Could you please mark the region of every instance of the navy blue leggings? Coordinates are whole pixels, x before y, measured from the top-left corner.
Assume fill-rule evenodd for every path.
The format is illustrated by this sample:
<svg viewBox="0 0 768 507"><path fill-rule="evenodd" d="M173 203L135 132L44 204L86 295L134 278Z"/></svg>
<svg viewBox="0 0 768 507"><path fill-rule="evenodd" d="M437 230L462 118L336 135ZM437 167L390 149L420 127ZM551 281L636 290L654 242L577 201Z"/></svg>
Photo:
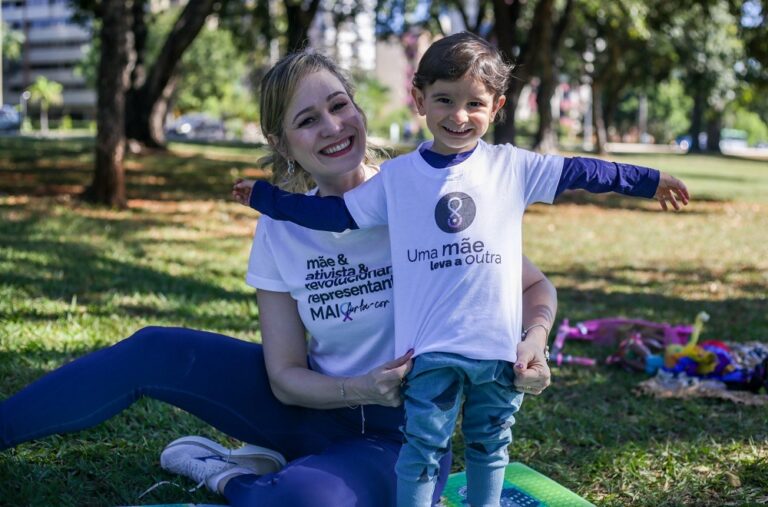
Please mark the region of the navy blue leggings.
<svg viewBox="0 0 768 507"><path fill-rule="evenodd" d="M275 475L244 475L229 481L224 494L233 506L390 506L395 504L396 479L394 469L402 438L398 430L403 418L403 409L371 405L365 406L365 434L361 433L361 409L318 410L284 405L275 398L268 383L261 345L207 332L180 328L147 327L113 346L90 353L46 375L0 404L0 450L52 434L71 432L91 427L115 415L143 396L167 402L200 418L226 434L246 442L278 450L289 460L289 465ZM450 452L441 463L440 492L450 467Z"/></svg>

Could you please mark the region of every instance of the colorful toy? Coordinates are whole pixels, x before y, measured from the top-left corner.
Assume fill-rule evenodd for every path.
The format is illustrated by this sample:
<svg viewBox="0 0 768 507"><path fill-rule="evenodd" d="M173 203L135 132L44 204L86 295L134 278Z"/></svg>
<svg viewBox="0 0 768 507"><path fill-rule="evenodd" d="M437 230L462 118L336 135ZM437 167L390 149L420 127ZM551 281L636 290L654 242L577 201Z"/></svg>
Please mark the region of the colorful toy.
<svg viewBox="0 0 768 507"><path fill-rule="evenodd" d="M698 342L705 323L710 319L707 313L699 312L693 325L673 325L636 319L614 318L590 320L571 326L566 318L560 326L552 348L551 357L556 365L571 364L594 366L598 363L596 359L563 354L566 340L588 341L604 346L617 347L615 352L606 358L605 363L619 365L629 370L641 371L651 375L662 369L670 373L721 381L730 389L757 391L764 387L768 390L768 346L753 347L748 365L738 360L729 346L722 341L710 340Z"/></svg>
<svg viewBox="0 0 768 507"><path fill-rule="evenodd" d="M661 361L660 354L668 344L686 344L693 331L693 327L689 325L672 325L665 323L659 323L638 319L616 318L607 318L581 322L572 327L566 318L559 328L552 347L551 357L556 365L569 364L592 366L598 364L595 359L564 354L563 350L567 340L589 341L602 346L618 346L618 351L606 359L606 364L620 364L631 369L645 371L657 369Z"/></svg>
<svg viewBox="0 0 768 507"><path fill-rule="evenodd" d="M684 346L676 345L669 345L666 349L664 357L664 370L676 374L683 373L687 376L718 380L724 383L729 389L746 390L757 392L764 386L768 386L768 357L757 358L760 363L751 367L739 363L735 360L731 350L726 344L720 341L710 340L698 344L698 339L704 325L709 319L708 313L702 312L697 315L693 332L689 340Z"/></svg>

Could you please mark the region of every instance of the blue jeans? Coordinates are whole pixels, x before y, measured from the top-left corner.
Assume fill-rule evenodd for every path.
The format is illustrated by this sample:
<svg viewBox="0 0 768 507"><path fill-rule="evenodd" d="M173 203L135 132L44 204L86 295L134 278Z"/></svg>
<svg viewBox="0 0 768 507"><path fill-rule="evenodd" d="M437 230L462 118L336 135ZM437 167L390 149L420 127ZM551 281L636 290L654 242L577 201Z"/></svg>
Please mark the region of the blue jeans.
<svg viewBox="0 0 768 507"><path fill-rule="evenodd" d="M398 480L397 491L398 507L430 505L441 468L440 459L447 453L463 399L462 427L465 443L465 458L467 473L467 502L473 506L498 506L503 485L504 469L509 462L508 447L512 440L511 427L514 423L514 414L518 411L524 396L515 390L513 364L504 361L474 360L456 354L440 353L426 353L417 357L408 376L404 396L406 419L403 431L405 438L396 466Z"/></svg>
<svg viewBox="0 0 768 507"><path fill-rule="evenodd" d="M284 454L290 463L280 472L263 476L244 475L228 482L224 494L232 505L291 506L392 506L395 502L396 481L394 467L401 444L402 409L371 405L365 406L365 434L361 434L360 410L339 409L320 410L284 405L275 398L269 386L261 345L206 332L180 328L149 327L114 345L79 358L46 375L0 403L0 450L49 435L76 431L93 426L117 414L144 396L167 402L200 418L228 435L246 442L274 449ZM450 463L450 456L444 460L441 487L445 483Z"/></svg>

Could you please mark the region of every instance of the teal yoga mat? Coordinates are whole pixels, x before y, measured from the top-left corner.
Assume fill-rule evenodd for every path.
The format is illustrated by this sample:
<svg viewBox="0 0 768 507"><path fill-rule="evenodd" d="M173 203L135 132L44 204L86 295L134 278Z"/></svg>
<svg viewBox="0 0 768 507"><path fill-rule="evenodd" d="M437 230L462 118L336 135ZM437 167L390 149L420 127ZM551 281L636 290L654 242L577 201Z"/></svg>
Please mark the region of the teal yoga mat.
<svg viewBox="0 0 768 507"><path fill-rule="evenodd" d="M506 467L504 487L501 500L501 507L568 507L595 506L579 496L546 476L519 462L513 462ZM450 474L443 496L443 507L461 507L466 506L466 476L464 472Z"/></svg>
<svg viewBox="0 0 768 507"><path fill-rule="evenodd" d="M558 483L533 469L519 462L513 462L506 467L504 488L501 500L501 507L589 507L594 505ZM442 507L466 507L466 477L464 472L450 474L443 496ZM222 507L217 505L181 503L177 504L166 504L148 505L144 507Z"/></svg>

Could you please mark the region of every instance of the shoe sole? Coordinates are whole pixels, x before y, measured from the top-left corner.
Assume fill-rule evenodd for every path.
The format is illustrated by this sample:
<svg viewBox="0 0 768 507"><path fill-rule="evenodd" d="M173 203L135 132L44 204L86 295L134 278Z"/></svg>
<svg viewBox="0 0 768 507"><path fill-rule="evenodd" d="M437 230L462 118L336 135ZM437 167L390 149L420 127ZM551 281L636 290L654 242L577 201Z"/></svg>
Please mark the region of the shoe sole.
<svg viewBox="0 0 768 507"><path fill-rule="evenodd" d="M237 465L252 469L259 469L259 464L263 465L264 459L272 461L278 470L286 465L286 461L282 454L276 451L266 448L254 445L248 444L237 449L230 449L204 437L192 436L186 436L175 440L168 444L164 449L168 449L180 445L194 445L202 448L220 457Z"/></svg>

